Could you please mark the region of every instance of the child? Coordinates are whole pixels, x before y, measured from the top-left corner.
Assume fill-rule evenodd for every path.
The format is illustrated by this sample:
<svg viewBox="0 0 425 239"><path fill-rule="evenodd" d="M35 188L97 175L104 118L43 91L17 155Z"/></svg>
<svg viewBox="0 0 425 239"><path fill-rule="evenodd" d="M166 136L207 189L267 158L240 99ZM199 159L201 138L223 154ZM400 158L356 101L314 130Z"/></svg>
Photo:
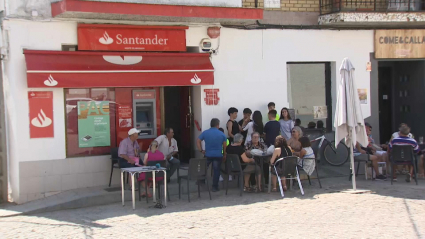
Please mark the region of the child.
<svg viewBox="0 0 425 239"><path fill-rule="evenodd" d="M270 102L268 105L268 109L269 113L271 110L275 110L275 103L274 102ZM276 121L279 121L280 118L278 114L275 118Z"/></svg>
<svg viewBox="0 0 425 239"><path fill-rule="evenodd" d="M268 114L269 122L266 123L264 127L264 136L266 145L269 147L272 145L274 145L276 137L279 135L280 131L280 123L277 121L276 120L277 111L275 110L270 110Z"/></svg>
<svg viewBox="0 0 425 239"><path fill-rule="evenodd" d="M298 163L308 175L310 175L314 172L315 168L315 155L313 150L311 146L310 140L306 137L302 137L298 140L301 144L302 149L300 153L300 157Z"/></svg>
<svg viewBox="0 0 425 239"><path fill-rule="evenodd" d="M228 139L231 144L232 144L234 135L241 132L243 127L245 127L248 122L247 120L244 121L242 126L240 126L236 120L238 112L238 111L236 108L232 107L228 109L228 111L229 119L226 125L226 127L228 131Z"/></svg>
<svg viewBox="0 0 425 239"><path fill-rule="evenodd" d="M222 176L220 175L219 181L223 181L224 180ZM229 181L232 181L232 177L233 176L229 175ZM219 128L220 131L224 133L224 129L223 128ZM229 139L227 139L227 147L230 143L229 142ZM224 165L224 163L222 163L222 166L225 166ZM222 167L222 169L224 172L224 168ZM222 148L222 153L224 152Z"/></svg>

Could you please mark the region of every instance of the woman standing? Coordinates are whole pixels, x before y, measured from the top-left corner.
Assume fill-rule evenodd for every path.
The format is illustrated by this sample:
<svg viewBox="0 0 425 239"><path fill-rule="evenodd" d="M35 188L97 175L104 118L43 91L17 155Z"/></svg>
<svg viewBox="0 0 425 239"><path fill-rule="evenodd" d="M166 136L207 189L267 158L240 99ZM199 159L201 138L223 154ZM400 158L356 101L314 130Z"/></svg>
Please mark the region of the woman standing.
<svg viewBox="0 0 425 239"><path fill-rule="evenodd" d="M282 108L281 112L280 121L279 119L281 135L287 140L289 140L291 137L291 131L294 126L294 123L291 117L287 108L285 107L286 108Z"/></svg>
<svg viewBox="0 0 425 239"><path fill-rule="evenodd" d="M257 132L261 135L259 136L263 135L264 131L264 127L262 119L262 115L260 111L255 111L253 114L253 121L249 122L243 129L243 131L248 131L247 133L247 137L245 141L245 145L247 145L251 140L252 133Z"/></svg>

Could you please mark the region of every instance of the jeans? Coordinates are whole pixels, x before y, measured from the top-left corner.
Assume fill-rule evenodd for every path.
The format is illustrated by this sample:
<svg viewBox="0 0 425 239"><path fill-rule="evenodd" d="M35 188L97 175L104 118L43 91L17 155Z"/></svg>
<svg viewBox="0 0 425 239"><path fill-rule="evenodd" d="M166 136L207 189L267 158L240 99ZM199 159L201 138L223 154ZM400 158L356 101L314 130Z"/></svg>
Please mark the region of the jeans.
<svg viewBox="0 0 425 239"><path fill-rule="evenodd" d="M167 161L167 178L170 179L171 177L176 171L179 167L180 166L180 162L179 159L175 158L174 157L171 161Z"/></svg>
<svg viewBox="0 0 425 239"><path fill-rule="evenodd" d="M212 162L213 168L213 185L212 183L213 188L218 189L219 178L220 174L220 168L223 158L224 157L207 157L207 168Z"/></svg>
<svg viewBox="0 0 425 239"><path fill-rule="evenodd" d="M135 165L130 163L126 160L122 158L119 158L119 162L118 163L120 168L128 168L135 167Z"/></svg>

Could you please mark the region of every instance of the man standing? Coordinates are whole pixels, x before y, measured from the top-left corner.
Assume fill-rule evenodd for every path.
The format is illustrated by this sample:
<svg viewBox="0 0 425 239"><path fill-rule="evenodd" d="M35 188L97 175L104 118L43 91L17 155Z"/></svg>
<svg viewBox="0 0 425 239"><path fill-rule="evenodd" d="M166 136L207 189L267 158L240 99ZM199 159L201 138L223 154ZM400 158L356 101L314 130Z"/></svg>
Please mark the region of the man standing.
<svg viewBox="0 0 425 239"><path fill-rule="evenodd" d="M174 134L174 130L171 128L166 128L164 134L156 138L155 140L158 144L158 150L162 153L163 153L167 162L167 179L168 181L178 168L180 164L180 163L179 159L175 158L175 157L178 152L177 141L173 138Z"/></svg>
<svg viewBox="0 0 425 239"><path fill-rule="evenodd" d="M218 185L220 173L220 168L222 161L226 156L226 152L227 142L226 136L219 130L219 126L220 122L217 118L213 118L210 124L211 128L203 132L202 133L197 140L197 147L199 151L207 157L207 166L209 166L212 162L213 166L213 182L212 191L214 192L219 191ZM205 150L202 149L202 141L206 142L205 143Z"/></svg>
<svg viewBox="0 0 425 239"><path fill-rule="evenodd" d="M129 136L121 141L119 147L118 152L119 158L120 156L119 164L120 168L122 168L135 167L135 163L139 164L138 163L139 157L140 147L137 141L139 131L135 128L133 128L128 131Z"/></svg>
<svg viewBox="0 0 425 239"><path fill-rule="evenodd" d="M275 110L275 103L274 102L270 102L268 105L268 109L269 113L271 110ZM280 117L279 113L278 115L277 113L275 120L278 121L279 121Z"/></svg>
<svg viewBox="0 0 425 239"><path fill-rule="evenodd" d="M251 118L252 112L249 108L245 108L243 111L243 119L241 119L238 123L241 127L243 126L245 122L249 122L248 123L252 121ZM243 136L243 141L242 145L246 144L245 143L245 140L247 136L247 131L243 131L242 129L241 133Z"/></svg>

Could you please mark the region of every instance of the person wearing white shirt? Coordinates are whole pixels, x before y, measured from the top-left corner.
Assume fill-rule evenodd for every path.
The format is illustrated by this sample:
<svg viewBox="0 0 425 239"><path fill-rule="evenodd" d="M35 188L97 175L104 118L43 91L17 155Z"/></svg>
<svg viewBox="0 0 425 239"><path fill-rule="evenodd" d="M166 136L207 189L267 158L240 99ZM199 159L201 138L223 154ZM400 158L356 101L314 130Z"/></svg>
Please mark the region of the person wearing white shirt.
<svg viewBox="0 0 425 239"><path fill-rule="evenodd" d="M167 162L167 178L170 179L172 175L173 175L180 165L180 160L176 158L175 157L178 152L178 150L177 141L173 138L174 134L174 130L171 128L166 128L164 134L156 138L155 141L158 142L158 150L164 154L165 159Z"/></svg>

